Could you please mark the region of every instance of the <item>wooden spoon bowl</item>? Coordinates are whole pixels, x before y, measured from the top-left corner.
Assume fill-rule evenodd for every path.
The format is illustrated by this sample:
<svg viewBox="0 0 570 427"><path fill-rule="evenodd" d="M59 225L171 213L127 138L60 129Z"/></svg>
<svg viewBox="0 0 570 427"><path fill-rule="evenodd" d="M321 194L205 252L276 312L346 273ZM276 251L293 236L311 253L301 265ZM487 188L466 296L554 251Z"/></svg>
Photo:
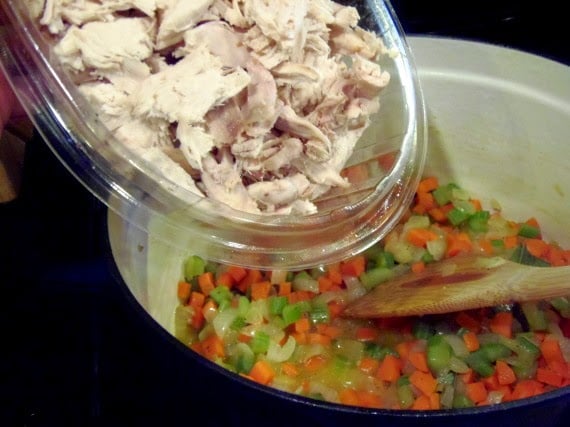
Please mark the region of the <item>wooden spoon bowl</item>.
<svg viewBox="0 0 570 427"><path fill-rule="evenodd" d="M365 295L349 303L343 312L343 317L368 318L446 313L515 302L532 301L570 295L570 266L560 267L537 267L520 264L498 257L484 257L477 255L466 255L448 259L428 265L422 273L408 273L380 285Z"/></svg>

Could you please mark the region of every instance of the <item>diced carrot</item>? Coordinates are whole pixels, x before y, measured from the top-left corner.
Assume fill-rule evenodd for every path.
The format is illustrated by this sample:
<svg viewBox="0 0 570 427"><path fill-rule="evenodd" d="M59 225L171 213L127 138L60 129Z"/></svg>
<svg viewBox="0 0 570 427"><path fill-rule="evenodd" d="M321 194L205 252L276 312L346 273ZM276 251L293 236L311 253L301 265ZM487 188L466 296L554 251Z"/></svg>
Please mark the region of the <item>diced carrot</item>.
<svg viewBox="0 0 570 427"><path fill-rule="evenodd" d="M300 372L296 365L291 362L285 362L281 363L281 369L283 373L284 374L290 377L296 377L298 376Z"/></svg>
<svg viewBox="0 0 570 427"><path fill-rule="evenodd" d="M413 347L413 342L409 341L402 341L395 345L395 349L399 356L401 360L407 360L411 351L412 345Z"/></svg>
<svg viewBox="0 0 570 427"><path fill-rule="evenodd" d="M363 182L367 180L369 176L368 170L366 164L357 164L346 168L342 171L341 176L345 177L350 183L354 184Z"/></svg>
<svg viewBox="0 0 570 427"><path fill-rule="evenodd" d="M245 277L237 284L237 288L242 292L246 292L247 288L253 284L253 283L257 283L263 281L263 275L261 271L256 269L248 269Z"/></svg>
<svg viewBox="0 0 570 427"><path fill-rule="evenodd" d="M461 327L467 329L472 332L476 334L480 332L481 328L481 324L476 318L465 312L459 312L455 318L456 323Z"/></svg>
<svg viewBox="0 0 570 427"><path fill-rule="evenodd" d="M335 319L335 318L339 317L342 312L343 308L342 304L336 301L332 301L327 304L329 311L329 312L331 319Z"/></svg>
<svg viewBox="0 0 570 427"><path fill-rule="evenodd" d="M446 236L447 238L447 249L446 253L448 257L452 257L457 255L463 252L471 252L472 248L472 243L471 239L467 233L463 232L457 233L450 233Z"/></svg>
<svg viewBox="0 0 570 427"><path fill-rule="evenodd" d="M425 193L430 192L438 188L439 186L439 182L437 178L433 176L432 176L422 179L418 185L417 190L418 193Z"/></svg>
<svg viewBox="0 0 570 427"><path fill-rule="evenodd" d="M513 314L510 312L498 312L491 320L490 324L490 328L492 332L499 334L507 338L512 338Z"/></svg>
<svg viewBox="0 0 570 427"><path fill-rule="evenodd" d="M298 320L294 323L294 327L295 331L299 333L308 332L310 328L310 322L308 318L306 317L302 317L302 318Z"/></svg>
<svg viewBox="0 0 570 427"><path fill-rule="evenodd" d="M235 282L233 276L227 272L225 272L221 274L216 278L216 286L225 286L230 289L234 286Z"/></svg>
<svg viewBox="0 0 570 427"><path fill-rule="evenodd" d="M433 231L425 228L413 228L408 231L406 238L408 242L415 246L420 247L425 247L428 242L438 239L438 235Z"/></svg>
<svg viewBox="0 0 570 427"><path fill-rule="evenodd" d="M564 358L561 350L559 342L557 339L550 336L548 336L541 342L540 347L541 353L545 360L547 364L554 362L564 362Z"/></svg>
<svg viewBox="0 0 570 427"><path fill-rule="evenodd" d="M248 273L247 269L244 268L240 266L239 266L232 265L227 268L226 272L231 275L235 283L238 283L246 277Z"/></svg>
<svg viewBox="0 0 570 427"><path fill-rule="evenodd" d="M565 259L563 254L563 250L557 246L553 245L550 245L546 255L546 260L553 266L560 266L567 265L567 263Z"/></svg>
<svg viewBox="0 0 570 427"><path fill-rule="evenodd" d="M478 199L470 199L471 204L472 204L475 209L475 211L481 211L482 209L482 204L480 200Z"/></svg>
<svg viewBox="0 0 570 427"><path fill-rule="evenodd" d="M379 335L379 333L378 329L370 327L359 327L356 331L355 336L357 340L362 341L373 341L377 339Z"/></svg>
<svg viewBox="0 0 570 427"><path fill-rule="evenodd" d="M418 370L424 372L429 372L427 361L427 357L426 352L422 351L411 351L409 354L408 359L413 366Z"/></svg>
<svg viewBox="0 0 570 427"><path fill-rule="evenodd" d="M201 341L202 353L205 357L211 360L215 360L217 358L222 358L225 356L224 345L222 339L215 334L211 334L203 340Z"/></svg>
<svg viewBox="0 0 570 427"><path fill-rule="evenodd" d="M537 368L536 377L537 380L545 384L553 386L558 388L562 386L564 379L562 376L548 368L542 368Z"/></svg>
<svg viewBox="0 0 570 427"><path fill-rule="evenodd" d="M328 361L328 358L322 355L316 355L311 357L310 357L305 361L303 365L305 370L309 372L315 372L322 368Z"/></svg>
<svg viewBox="0 0 570 427"><path fill-rule="evenodd" d="M488 239L481 239L478 241L478 245L482 252L486 255L492 255L494 251L493 246L490 240Z"/></svg>
<svg viewBox="0 0 570 427"><path fill-rule="evenodd" d="M476 334L470 330L468 332L464 333L462 337L465 344L468 350L471 352L478 350L480 346L479 340Z"/></svg>
<svg viewBox="0 0 570 427"><path fill-rule="evenodd" d="M286 296L290 295L292 287L292 286L291 282L280 282L278 286L278 295L281 296Z"/></svg>
<svg viewBox="0 0 570 427"><path fill-rule="evenodd" d="M177 291L177 295L179 299L180 300L184 303L186 303L190 297L191 293L191 284L185 281L179 281L178 284Z"/></svg>
<svg viewBox="0 0 570 427"><path fill-rule="evenodd" d="M416 410L430 410L431 408L431 404L429 396L425 395L422 394L415 399L412 405L411 409Z"/></svg>
<svg viewBox="0 0 570 427"><path fill-rule="evenodd" d="M331 343L331 337L328 336L320 333L314 332L308 332L307 335L307 342L310 344L320 344L325 346L329 346Z"/></svg>
<svg viewBox="0 0 570 427"><path fill-rule="evenodd" d="M252 340L252 336L244 333L240 333L237 338L239 342L248 343Z"/></svg>
<svg viewBox="0 0 570 427"><path fill-rule="evenodd" d="M427 209L424 205L420 204L417 204L412 207L412 212L417 215L423 215L427 213Z"/></svg>
<svg viewBox="0 0 570 427"><path fill-rule="evenodd" d="M534 217L530 217L532 218L529 218L524 222L528 225L534 227L538 229L540 229L540 226L538 220Z"/></svg>
<svg viewBox="0 0 570 427"><path fill-rule="evenodd" d="M318 281L319 288L319 292L322 293L329 291L333 286L334 284L332 280L328 277L325 275L323 275L318 277L317 281Z"/></svg>
<svg viewBox="0 0 570 427"><path fill-rule="evenodd" d="M389 171L393 166L396 160L396 153L392 152L384 154L383 154L377 158L378 163L381 168L385 171Z"/></svg>
<svg viewBox="0 0 570 427"><path fill-rule="evenodd" d="M529 253L536 257L541 258L545 256L548 251L548 244L541 239L535 238L529 238L525 240L525 246Z"/></svg>
<svg viewBox="0 0 570 427"><path fill-rule="evenodd" d="M518 237L515 235L510 235L512 236L507 236L503 238L504 245L505 249L511 249L516 247L518 243Z"/></svg>
<svg viewBox="0 0 570 427"><path fill-rule="evenodd" d="M441 409L440 394L438 393L433 393L428 396L430 403L430 409L437 410Z"/></svg>
<svg viewBox="0 0 570 427"><path fill-rule="evenodd" d="M259 282L256 282L250 285L251 293L251 299L254 301L268 298L271 288L271 282L267 281L263 281Z"/></svg>
<svg viewBox="0 0 570 427"><path fill-rule="evenodd" d="M475 381L475 373L472 368L470 368L464 373L459 375L464 383L467 384Z"/></svg>
<svg viewBox="0 0 570 427"><path fill-rule="evenodd" d="M497 390L500 386L497 374L495 371L493 374L483 378L480 380L485 386L488 390Z"/></svg>
<svg viewBox="0 0 570 427"><path fill-rule="evenodd" d="M196 308L202 310L200 309L204 306L205 300L205 296L204 294L200 292L192 291L190 296L189 305Z"/></svg>
<svg viewBox="0 0 570 427"><path fill-rule="evenodd" d="M496 372L499 385L508 385L512 384L516 382L516 376L512 368L504 361L498 360L496 363Z"/></svg>
<svg viewBox="0 0 570 427"><path fill-rule="evenodd" d="M380 396L370 391L364 390L358 390L356 391L358 398L359 402L359 406L370 408L382 408L382 402Z"/></svg>
<svg viewBox="0 0 570 427"><path fill-rule="evenodd" d="M434 198L432 194L428 192L418 192L416 195L416 202L418 206L423 206L425 210L424 212L426 212L436 207L436 203Z"/></svg>
<svg viewBox="0 0 570 427"><path fill-rule="evenodd" d="M425 262L421 261L417 261L417 262L412 263L411 267L411 271L416 274L418 274L424 271L426 267Z"/></svg>
<svg viewBox="0 0 570 427"><path fill-rule="evenodd" d="M342 274L339 263L335 263L337 264L332 264L327 266L327 271L326 273L328 278L336 285L340 285L343 283Z"/></svg>
<svg viewBox="0 0 570 427"><path fill-rule="evenodd" d="M359 361L358 368L369 375L375 375L378 369L380 364L379 360L374 358L365 356Z"/></svg>
<svg viewBox="0 0 570 427"><path fill-rule="evenodd" d="M366 263L366 258L362 255L357 255L346 261L341 263L340 267L341 273L345 275L358 277L365 271Z"/></svg>
<svg viewBox="0 0 570 427"><path fill-rule="evenodd" d="M204 324L205 320L205 318L202 310L198 307L192 307L194 308L194 312L191 318L190 325L193 329L197 331L201 330Z"/></svg>
<svg viewBox="0 0 570 427"><path fill-rule="evenodd" d="M358 395L354 389L350 388L345 388L340 391L339 395L339 399L342 404L347 405L355 406L359 406L360 401L358 397Z"/></svg>
<svg viewBox="0 0 570 427"><path fill-rule="evenodd" d="M487 398L488 393L485 386L481 381L466 384L466 395L472 402L477 403L484 402Z"/></svg>
<svg viewBox="0 0 570 427"><path fill-rule="evenodd" d="M570 379L570 363L568 363L564 361L559 361L553 360L555 361L551 361L548 365L548 368L562 377L562 378L566 379Z"/></svg>
<svg viewBox="0 0 570 427"><path fill-rule="evenodd" d="M511 394L511 400L516 400L531 397L541 393L543 389L543 387L541 383L535 380L529 379L525 380L522 380L516 383Z"/></svg>
<svg viewBox="0 0 570 427"><path fill-rule="evenodd" d="M400 360L396 357L388 353L382 360L379 367L377 371L377 378L383 381L394 383L400 378L401 374L401 365Z"/></svg>
<svg viewBox="0 0 570 427"><path fill-rule="evenodd" d="M204 273L199 275L198 278L198 284L202 292L205 296L208 296L211 291L215 288L215 284L214 275L212 272L206 272Z"/></svg>
<svg viewBox="0 0 570 427"><path fill-rule="evenodd" d="M432 372L424 372L417 370L410 375L409 379L411 384L413 385L425 395L428 396L436 391L437 385L437 381L431 373Z"/></svg>
<svg viewBox="0 0 570 427"><path fill-rule="evenodd" d="M441 223L443 223L447 221L447 216L443 209L439 207L436 207L431 209L427 212L430 217L436 222Z"/></svg>
<svg viewBox="0 0 570 427"><path fill-rule="evenodd" d="M255 381L261 384L266 385L270 384L275 376L275 372L271 365L265 360L257 360L254 364L250 372L249 371L249 376Z"/></svg>
<svg viewBox="0 0 570 427"><path fill-rule="evenodd" d="M302 333L294 332L290 334L295 340L297 344L301 345L302 344L307 344L308 341L306 332Z"/></svg>
<svg viewBox="0 0 570 427"><path fill-rule="evenodd" d="M342 331L338 326L330 325L331 324L326 324L322 323L324 324L317 324L317 332L329 337L332 339L336 339L337 338L341 335Z"/></svg>

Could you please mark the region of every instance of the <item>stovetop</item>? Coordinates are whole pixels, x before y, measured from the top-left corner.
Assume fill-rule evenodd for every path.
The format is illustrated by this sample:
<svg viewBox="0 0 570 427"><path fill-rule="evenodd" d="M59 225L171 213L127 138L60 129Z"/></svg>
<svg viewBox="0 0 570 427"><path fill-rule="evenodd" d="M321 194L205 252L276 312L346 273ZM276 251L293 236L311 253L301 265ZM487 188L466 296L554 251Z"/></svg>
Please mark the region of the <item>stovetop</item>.
<svg viewBox="0 0 570 427"><path fill-rule="evenodd" d="M162 425L165 413L188 424L198 421L184 392L186 385L177 379L176 365L171 365L160 350L161 341L141 325L140 314L127 299L110 259L106 231L106 208L72 177L37 135L27 144L22 187L18 199L0 206L0 341L0 426L64 426L149 424L152 419ZM394 0L393 5L407 34L450 36L490 42L528 51L570 64L570 52L556 41L555 32L563 30L557 17L563 15L554 1L546 2L554 10L538 11L516 1L494 1L464 2L438 1L426 2Z"/></svg>

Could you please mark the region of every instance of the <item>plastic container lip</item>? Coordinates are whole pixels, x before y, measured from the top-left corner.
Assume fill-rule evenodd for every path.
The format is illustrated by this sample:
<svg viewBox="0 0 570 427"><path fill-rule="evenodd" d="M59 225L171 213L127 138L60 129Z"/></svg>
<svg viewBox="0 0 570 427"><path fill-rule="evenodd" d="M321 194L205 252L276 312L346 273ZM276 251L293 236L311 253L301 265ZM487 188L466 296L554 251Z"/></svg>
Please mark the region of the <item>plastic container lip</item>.
<svg viewBox="0 0 570 427"><path fill-rule="evenodd" d="M166 181L155 167L126 151L97 120L94 111L80 98L72 81L57 65L39 29L27 14L22 1L6 0L0 7L0 17L5 35L0 42L1 63L30 117L52 150L79 181L104 203L140 228L175 245L185 246L190 239L210 259L254 267L302 268L322 263L334 262L365 249L383 237L402 216L413 196L413 190L422 173L426 150L425 109L414 66L403 32L388 1L374 0L353 3L360 11L363 24L381 35L387 47L400 53L391 64L392 81L388 89L396 92L389 96L381 95L382 111L391 108L390 97L401 101L402 125L397 134L384 135L399 154L390 171L366 191L349 194L347 204L332 203L311 216L245 214L208 198L201 198L178 189L178 195L164 188L176 186Z"/></svg>

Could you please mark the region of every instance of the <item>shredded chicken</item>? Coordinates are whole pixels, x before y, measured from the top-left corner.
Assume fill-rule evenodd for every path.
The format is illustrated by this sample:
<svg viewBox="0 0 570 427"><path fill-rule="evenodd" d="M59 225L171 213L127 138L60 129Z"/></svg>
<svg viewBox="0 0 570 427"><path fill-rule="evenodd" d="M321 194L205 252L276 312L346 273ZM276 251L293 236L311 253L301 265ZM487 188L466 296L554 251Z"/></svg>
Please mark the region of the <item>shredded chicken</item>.
<svg viewBox="0 0 570 427"><path fill-rule="evenodd" d="M162 184L180 196L182 189L222 202L237 210L261 214L310 214L316 212L315 199L333 187L346 187L350 184L340 175L358 140L368 125L370 116L379 110L379 94L389 84L390 76L379 65L380 56L388 53L378 35L357 26L360 18L357 9L326 0L24 0L31 13L54 41L53 51L78 84L79 89L120 143L153 165L163 175Z"/></svg>

